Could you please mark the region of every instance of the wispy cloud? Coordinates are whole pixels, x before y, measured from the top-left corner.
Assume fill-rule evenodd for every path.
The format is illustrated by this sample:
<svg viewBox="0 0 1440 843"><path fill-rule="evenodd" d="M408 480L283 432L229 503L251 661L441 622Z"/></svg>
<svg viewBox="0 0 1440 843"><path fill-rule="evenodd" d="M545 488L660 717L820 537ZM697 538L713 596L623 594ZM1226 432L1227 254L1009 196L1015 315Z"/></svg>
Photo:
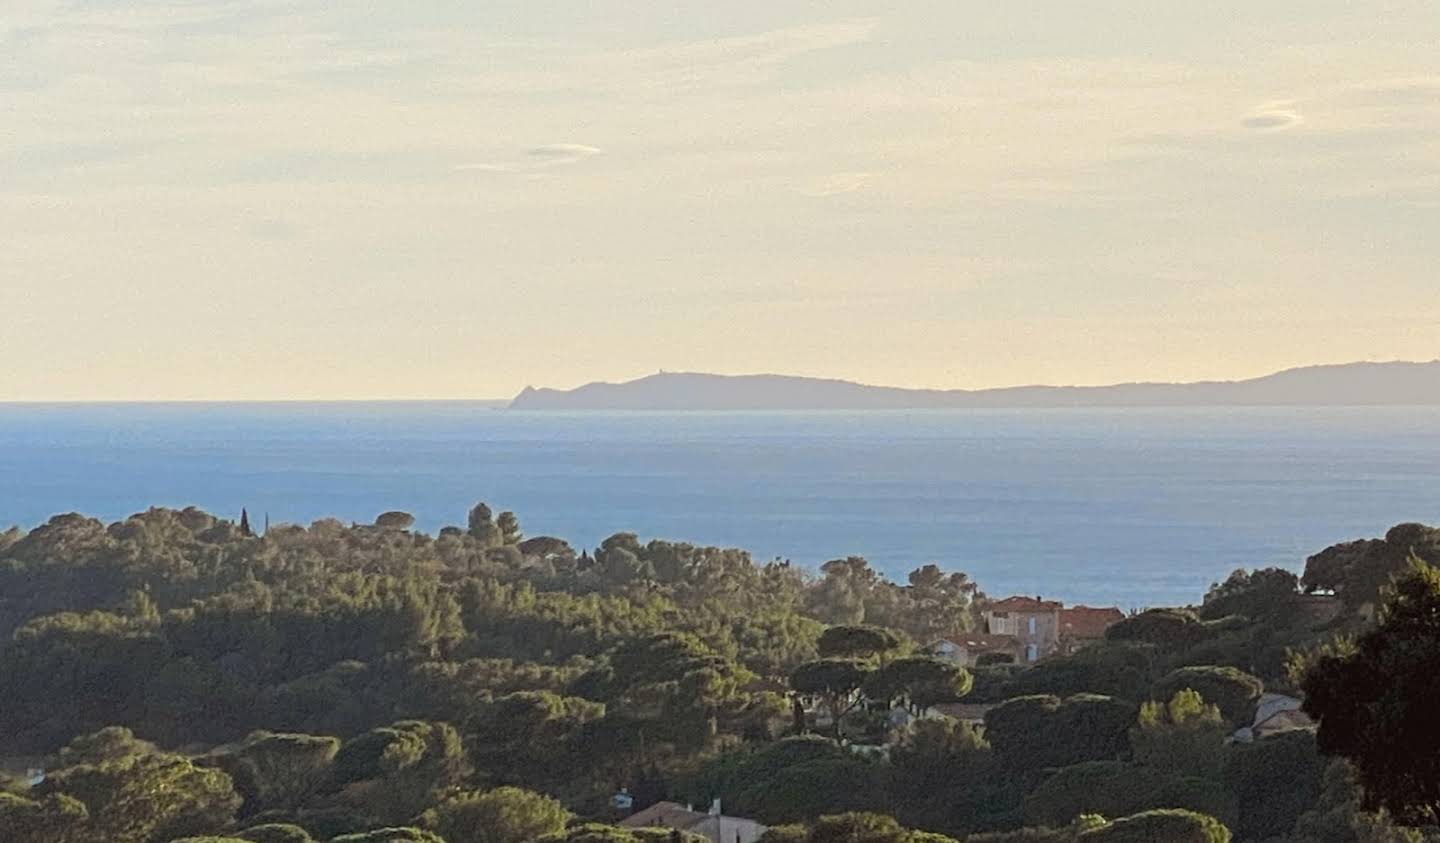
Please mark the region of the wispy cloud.
<svg viewBox="0 0 1440 843"><path fill-rule="evenodd" d="M593 146L574 143L557 143L533 147L526 152L533 159L539 159L549 164L563 164L574 163L596 155L602 154L603 150Z"/></svg>
<svg viewBox="0 0 1440 843"><path fill-rule="evenodd" d="M826 176L800 188L799 192L803 195L818 198L830 197L860 191L869 185L875 179L876 174L872 172L841 172Z"/></svg>
<svg viewBox="0 0 1440 843"><path fill-rule="evenodd" d="M485 163L472 163L456 165L450 169L455 172L505 173L514 172L518 169L516 165L511 165L492 163Z"/></svg>
<svg viewBox="0 0 1440 843"><path fill-rule="evenodd" d="M1268 132L1280 131L1294 127L1304 122L1303 116L1296 109L1270 106L1262 109L1242 120L1241 124L1244 128L1257 131Z"/></svg>
<svg viewBox="0 0 1440 843"><path fill-rule="evenodd" d="M492 162L467 163L454 166L452 170L457 172L512 173L531 172L576 164L587 159L603 154L603 150L592 145L573 143L551 143L532 147L526 150L524 158L502 163Z"/></svg>
<svg viewBox="0 0 1440 843"><path fill-rule="evenodd" d="M1341 95L1341 99L1372 105L1421 106L1433 108L1440 107L1440 75L1422 75L1387 78L1362 82L1348 87Z"/></svg>
<svg viewBox="0 0 1440 843"><path fill-rule="evenodd" d="M635 76L636 82L645 87L671 90L758 84L770 79L786 63L809 54L863 44L872 41L879 21L867 18L782 28L753 34L665 44L596 58L603 64L612 65Z"/></svg>

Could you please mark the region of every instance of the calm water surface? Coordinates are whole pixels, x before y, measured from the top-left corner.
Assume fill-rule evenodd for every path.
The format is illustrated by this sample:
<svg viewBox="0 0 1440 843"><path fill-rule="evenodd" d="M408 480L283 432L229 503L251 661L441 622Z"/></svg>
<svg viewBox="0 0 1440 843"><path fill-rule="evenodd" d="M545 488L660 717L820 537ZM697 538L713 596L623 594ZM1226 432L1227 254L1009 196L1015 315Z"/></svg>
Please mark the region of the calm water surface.
<svg viewBox="0 0 1440 843"><path fill-rule="evenodd" d="M1338 540L1377 535L1401 520L1440 522L1440 408L937 411L844 413L517 413L470 403L340 404L0 405L0 524L36 525L57 512L81 511L110 521L154 505L198 505L215 513L305 523L325 515L366 522L388 508L411 511L425 530L463 523L469 504L481 499L519 514L527 535L555 534L587 547L616 531L750 549L758 560L782 556L811 567L836 556L859 554L895 577L926 561L969 572L987 592L1043 594L1071 601L1139 606L1199 600L1208 584L1239 566L1302 566L1305 556Z"/></svg>

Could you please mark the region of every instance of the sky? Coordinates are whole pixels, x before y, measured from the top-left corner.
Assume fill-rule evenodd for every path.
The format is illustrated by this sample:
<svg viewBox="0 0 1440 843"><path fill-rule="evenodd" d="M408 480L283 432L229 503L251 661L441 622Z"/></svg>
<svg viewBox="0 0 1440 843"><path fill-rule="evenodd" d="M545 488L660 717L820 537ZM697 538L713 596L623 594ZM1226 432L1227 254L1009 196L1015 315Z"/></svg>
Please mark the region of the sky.
<svg viewBox="0 0 1440 843"><path fill-rule="evenodd" d="M316 0L0 0L0 400L503 398L529 385L561 387L670 371L780 372L922 388L1244 377L1311 362L1440 358L1440 13L1433 1L909 0L902 4L848 0L320 2Z"/></svg>

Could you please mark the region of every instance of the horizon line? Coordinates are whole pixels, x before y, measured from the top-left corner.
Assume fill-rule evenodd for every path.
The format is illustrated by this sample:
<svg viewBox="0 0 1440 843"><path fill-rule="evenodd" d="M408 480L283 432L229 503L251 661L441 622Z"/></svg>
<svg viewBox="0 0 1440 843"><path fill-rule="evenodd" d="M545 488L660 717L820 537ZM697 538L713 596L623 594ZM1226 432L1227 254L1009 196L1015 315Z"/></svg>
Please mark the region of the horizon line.
<svg viewBox="0 0 1440 843"><path fill-rule="evenodd" d="M1129 380L1098 383L1063 384L1035 382L994 386L960 387L926 386L903 386L854 380L838 376L786 374L775 371L756 371L740 373L709 372L689 369L660 369L618 380L590 380L571 387L539 387L528 384L509 397L309 397L246 398L195 397L83 398L0 398L0 406L186 404L198 405L213 404L244 405L280 404L389 404L458 403L509 404L526 391L570 392L588 386L621 385L661 375L694 375L733 378L773 377L846 383L863 387L924 392L982 392L1040 388L1047 389L1088 389L1137 386L1182 386L1238 383L1300 370L1368 365L1423 365L1440 363L1440 358L1428 360L1392 359L1385 360L1367 359L1334 362L1299 364L1239 377L1186 380Z"/></svg>
<svg viewBox="0 0 1440 843"><path fill-rule="evenodd" d="M431 397L376 397L317 398L289 397L285 398L112 398L84 399L0 399L0 406L29 406L62 405L73 406L185 404L199 405L214 404L236 405L241 404L259 405L268 404L404 404L434 403L509 404L514 398Z"/></svg>

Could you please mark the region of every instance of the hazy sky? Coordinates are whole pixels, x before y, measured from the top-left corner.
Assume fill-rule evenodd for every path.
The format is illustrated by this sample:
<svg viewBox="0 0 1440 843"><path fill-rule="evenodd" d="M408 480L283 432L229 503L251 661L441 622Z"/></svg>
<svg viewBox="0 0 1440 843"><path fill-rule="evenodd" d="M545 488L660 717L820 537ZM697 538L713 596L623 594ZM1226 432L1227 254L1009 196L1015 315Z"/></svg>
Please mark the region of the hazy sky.
<svg viewBox="0 0 1440 843"><path fill-rule="evenodd" d="M649 0L314 2L307 0L0 0L0 399L505 397L527 384L565 386L663 369L814 374L904 385L953 387L1241 376L1308 362L1440 357L1440 10L1434 2L982 0L653 2Z"/></svg>

